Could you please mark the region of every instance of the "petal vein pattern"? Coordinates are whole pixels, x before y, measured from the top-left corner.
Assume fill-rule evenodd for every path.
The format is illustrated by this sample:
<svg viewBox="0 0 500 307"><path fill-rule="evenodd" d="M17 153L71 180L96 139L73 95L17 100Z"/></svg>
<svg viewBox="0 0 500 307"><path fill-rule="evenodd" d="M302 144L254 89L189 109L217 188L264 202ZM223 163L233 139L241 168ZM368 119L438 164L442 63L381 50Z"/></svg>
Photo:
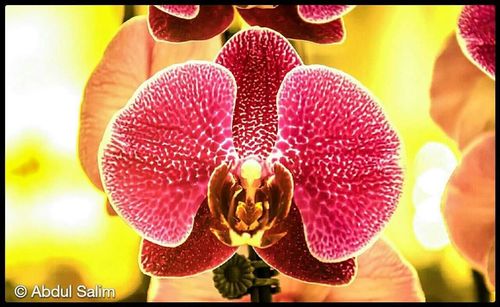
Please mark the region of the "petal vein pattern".
<svg viewBox="0 0 500 307"><path fill-rule="evenodd" d="M472 62L493 79L495 79L495 52L496 44L495 33L496 25L495 21L496 9L494 5L466 5L462 11L459 18L457 35L458 41L463 51Z"/></svg>
<svg viewBox="0 0 500 307"><path fill-rule="evenodd" d="M279 161L292 172L295 184L294 198L303 218L308 246L312 254L322 261L333 262L344 260L357 255L370 246L395 210L401 191L403 179L402 169L399 165L399 138L387 121L379 105L367 90L351 77L340 71L318 65L297 67L286 76L278 94L279 116L279 138L272 156Z"/></svg>
<svg viewBox="0 0 500 307"><path fill-rule="evenodd" d="M288 41L281 34L266 28L253 27L252 29L239 33L226 43L216 59L216 63L220 64L229 69L235 78L238 90L232 127L234 142L239 155L242 159L254 154L262 159L267 158L275 143L277 132L277 112L276 97L281 83L286 74L293 68L302 64L301 59Z"/></svg>
<svg viewBox="0 0 500 307"><path fill-rule="evenodd" d="M298 5L297 8L299 16L307 22L311 23L320 24L327 23L339 18L351 11L354 7L354 5Z"/></svg>
<svg viewBox="0 0 500 307"><path fill-rule="evenodd" d="M217 165L232 158L235 153L231 137L232 112L236 94L236 85L230 72L220 65L199 61L192 61L184 64L171 66L157 73L140 87L125 107L116 114L108 126L99 151L99 167L104 188L115 210L136 230L149 241L164 246L177 246L185 241L192 229L194 217L207 192L207 184L210 174Z"/></svg>
<svg viewBox="0 0 500 307"><path fill-rule="evenodd" d="M156 5L156 7L164 12L176 17L184 19L192 19L196 17L199 13L200 9L200 5Z"/></svg>

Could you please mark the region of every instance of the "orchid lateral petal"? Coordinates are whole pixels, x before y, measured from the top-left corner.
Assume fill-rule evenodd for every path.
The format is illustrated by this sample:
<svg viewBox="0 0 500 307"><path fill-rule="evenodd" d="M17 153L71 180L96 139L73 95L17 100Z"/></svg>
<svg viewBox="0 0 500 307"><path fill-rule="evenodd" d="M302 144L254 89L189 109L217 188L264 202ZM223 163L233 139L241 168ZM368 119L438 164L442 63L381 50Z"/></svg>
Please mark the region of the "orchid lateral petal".
<svg viewBox="0 0 500 307"><path fill-rule="evenodd" d="M467 145L479 135L490 130L494 130L495 124L495 82L468 60L459 48L455 35L449 37L443 50L435 61L430 92L431 103L430 108L430 116L449 137L456 141L460 149L464 149Z"/></svg>
<svg viewBox="0 0 500 307"><path fill-rule="evenodd" d="M302 281L332 285L343 285L348 283L354 278L356 269L356 262L354 258L348 259L344 261L336 263L324 263L315 258L308 250L300 213L296 205L293 203L286 221L287 229L287 235L271 246L263 249L255 248L255 250L264 261L283 274Z"/></svg>
<svg viewBox="0 0 500 307"><path fill-rule="evenodd" d="M303 20L309 23L318 24L322 24L330 22L341 17L351 11L355 6L353 5L297 5L298 14Z"/></svg>
<svg viewBox="0 0 500 307"><path fill-rule="evenodd" d="M492 78L495 79L495 50L496 46L495 31L495 20L496 10L494 5L465 5L460 15L458 23L457 39L463 51L471 61Z"/></svg>
<svg viewBox="0 0 500 307"><path fill-rule="evenodd" d="M83 169L91 181L98 189L103 190L97 164L97 152L105 129L114 113L123 107L141 84L153 74L170 65L184 62L188 60L212 60L220 49L221 45L220 39L216 37L210 40L180 44L161 42L155 42L148 32L146 16L138 16L130 19L124 23L107 47L101 60L91 75L85 87L81 108L78 147L79 159Z"/></svg>
<svg viewBox="0 0 500 307"><path fill-rule="evenodd" d="M99 149L99 167L104 188L113 207L132 227L148 240L160 245L174 247L184 242L191 231L195 214L206 195L209 176L215 167L235 154L231 134L232 111L236 94L236 85L229 71L220 65L208 62L192 61L183 64L173 65L159 72L145 82L136 92L125 107L116 113L107 128Z"/></svg>
<svg viewBox="0 0 500 307"><path fill-rule="evenodd" d="M336 19L330 22L322 24L313 24L305 21L299 16L296 5L280 5L273 9L262 9L258 8L248 9L238 9L239 14L250 26L260 26L270 28L280 33L284 36L291 39L304 40L322 44L339 43L343 41L344 35L344 27L341 19Z"/></svg>
<svg viewBox="0 0 500 307"><path fill-rule="evenodd" d="M229 27L234 17L234 8L229 5L206 5L200 6L199 12L195 18L191 19L178 18L163 11L155 6L149 6L148 23L151 34L157 41L182 42L194 40L206 40L222 33Z"/></svg>
<svg viewBox="0 0 500 307"><path fill-rule="evenodd" d="M450 177L447 187L443 196L443 214L451 241L462 255L477 269L485 273L489 256L495 237L495 132L489 132L480 136L465 149L462 160Z"/></svg>
<svg viewBox="0 0 500 307"><path fill-rule="evenodd" d="M211 217L206 199L202 204L195 218L192 232L186 241L182 244L176 247L164 247L156 244L144 239L141 246L141 268L144 273L148 275L162 277L185 277L200 273L217 267L222 264L231 257L236 252L237 248L227 246L219 241L209 230Z"/></svg>
<svg viewBox="0 0 500 307"><path fill-rule="evenodd" d="M343 72L320 65L296 67L286 76L278 94L279 116L278 140L272 158L277 159L292 172L295 184L294 200L300 210L304 223L308 246L312 254L320 260L326 262L337 262L358 255L372 243L394 212L401 193L403 178L402 170L399 164L399 150L400 142L396 133L388 122L375 98L356 80Z"/></svg>
<svg viewBox="0 0 500 307"><path fill-rule="evenodd" d="M156 5L154 6L164 12L176 17L183 19L192 19L196 17L199 13L200 9L200 5Z"/></svg>
<svg viewBox="0 0 500 307"><path fill-rule="evenodd" d="M227 68L234 75L237 85L237 95L232 128L234 142L239 155L243 159L250 155L256 155L263 159L267 158L275 143L277 130L277 115L276 96L281 83L286 74L293 68L302 64L301 60L296 52L287 40L281 35L273 30L256 27L236 34L224 45L216 59L216 63L220 64Z"/></svg>

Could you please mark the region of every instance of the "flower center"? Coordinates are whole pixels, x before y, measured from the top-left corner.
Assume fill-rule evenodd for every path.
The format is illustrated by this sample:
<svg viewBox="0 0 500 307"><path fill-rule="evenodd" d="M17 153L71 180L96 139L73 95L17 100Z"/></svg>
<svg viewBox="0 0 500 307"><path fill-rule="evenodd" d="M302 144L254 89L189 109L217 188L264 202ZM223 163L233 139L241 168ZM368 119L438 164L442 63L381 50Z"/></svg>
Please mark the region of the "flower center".
<svg viewBox="0 0 500 307"><path fill-rule="evenodd" d="M246 159L239 168L232 170L224 163L217 167L211 175L208 187L208 203L211 213L214 218L210 230L224 243L230 246L238 246L246 244L258 247L267 247L275 243L287 233L282 221L287 217L290 208L293 192L293 181L290 172L280 163L275 163L272 169L272 174L263 177L264 170L262 166L256 159Z"/></svg>

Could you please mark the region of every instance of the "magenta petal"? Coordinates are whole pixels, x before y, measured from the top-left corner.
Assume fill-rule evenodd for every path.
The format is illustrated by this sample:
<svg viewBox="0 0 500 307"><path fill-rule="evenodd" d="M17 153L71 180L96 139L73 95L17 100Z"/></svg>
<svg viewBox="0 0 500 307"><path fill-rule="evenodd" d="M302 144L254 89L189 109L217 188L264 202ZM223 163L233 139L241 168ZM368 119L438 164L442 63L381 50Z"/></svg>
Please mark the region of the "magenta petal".
<svg viewBox="0 0 500 307"><path fill-rule="evenodd" d="M279 137L273 157L277 157L292 172L295 183L294 199L301 213L304 223L308 245L313 255L324 262L340 261L357 255L371 244L394 212L401 192L403 177L402 170L399 164L399 138L388 122L375 98L356 80L343 72L320 65L297 67L286 76L278 95L279 115Z"/></svg>
<svg viewBox="0 0 500 307"><path fill-rule="evenodd" d="M190 19L176 17L167 13L153 5L149 6L148 23L151 34L156 40L174 42L183 42L193 40L205 40L213 37L225 31L230 25L234 17L234 7L227 5L206 5L200 6L198 14L194 18Z"/></svg>
<svg viewBox="0 0 500 307"><path fill-rule="evenodd" d="M209 229L211 215L206 200L202 204L196 216L192 232L186 241L181 245L173 248L161 246L146 240L142 240L141 251L141 268L144 273L152 276L167 277L182 277L194 275L214 268L222 264L236 252L237 248L225 245L218 240Z"/></svg>
<svg viewBox="0 0 500 307"><path fill-rule="evenodd" d="M164 12L176 17L184 19L192 19L196 17L199 13L200 9L200 5L155 5L155 8L156 7Z"/></svg>
<svg viewBox="0 0 500 307"><path fill-rule="evenodd" d="M495 80L495 47L496 43L495 36L495 5L465 5L459 17L457 35L460 46L464 52L479 68L487 73L491 77Z"/></svg>
<svg viewBox="0 0 500 307"><path fill-rule="evenodd" d="M319 24L327 23L332 21L341 17L347 13L355 7L354 5L298 5L297 7L299 16L305 21L310 23Z"/></svg>
<svg viewBox="0 0 500 307"><path fill-rule="evenodd" d="M356 269L356 262L354 258L348 259L344 261L336 263L325 263L318 260L309 252L304 234L301 217L296 205L293 202L287 220L287 235L270 247L263 249L255 248L256 251L266 263L285 275L304 281L332 285L342 285L350 282L354 277Z"/></svg>
<svg viewBox="0 0 500 307"><path fill-rule="evenodd" d="M342 41L344 37L344 27L341 19L337 19L327 23L321 24L314 24L304 21L298 14L297 6L293 5L280 5L273 9L261 9L257 8L249 9L238 9L239 13L242 17L249 25L267 27L276 30L286 37L292 39L305 40L323 44L338 43Z"/></svg>
<svg viewBox="0 0 500 307"><path fill-rule="evenodd" d="M206 195L207 185L212 170L230 156L235 154L231 136L231 121L235 95L235 82L229 71L221 66L210 62L192 61L184 64L171 66L159 72L142 84L124 108L117 112L108 125L99 150L99 167L103 185L111 203L116 211L145 238L158 244L166 246L177 246L185 240L191 231L195 214Z"/></svg>
<svg viewBox="0 0 500 307"><path fill-rule="evenodd" d="M234 141L239 155L242 159L250 155L256 155L264 159L269 155L275 143L277 131L277 115L276 96L281 83L286 74L293 68L302 64L301 59L287 40L277 32L267 29L256 27L236 34L224 45L215 62L224 66L230 70L235 78L237 85L237 97L232 128Z"/></svg>

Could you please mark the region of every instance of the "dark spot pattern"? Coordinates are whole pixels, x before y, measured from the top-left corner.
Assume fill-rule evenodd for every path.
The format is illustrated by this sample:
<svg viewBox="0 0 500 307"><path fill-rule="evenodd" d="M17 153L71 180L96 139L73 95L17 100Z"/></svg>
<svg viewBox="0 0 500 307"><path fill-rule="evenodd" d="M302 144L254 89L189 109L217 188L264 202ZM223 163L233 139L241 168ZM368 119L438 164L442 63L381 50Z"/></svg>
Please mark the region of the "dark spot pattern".
<svg viewBox="0 0 500 307"><path fill-rule="evenodd" d="M234 142L240 158L244 159L250 155L255 155L263 159L267 158L275 143L277 132L277 108L276 99L278 90L285 75L293 68L302 64L301 60L291 45L278 33L269 29L254 28L236 35L224 46L215 61L229 69L235 78L237 85L237 98L234 111L232 128Z"/></svg>
<svg viewBox="0 0 500 307"><path fill-rule="evenodd" d="M342 260L358 254L362 248L367 246L388 221L396 208L402 188L403 174L399 162L399 138L388 122L379 105L367 90L351 77L339 71L320 65L298 67L291 71L284 80L278 97L279 111L279 136L273 156L292 172L295 184L294 199L301 213L310 250L319 259L326 261Z"/></svg>
<svg viewBox="0 0 500 307"><path fill-rule="evenodd" d="M195 214L206 195L208 178L215 167L235 154L231 134L232 111L235 99L235 81L227 70L217 64L198 62L189 62L165 69L144 83L126 107L120 110L110 124L103 140L103 150L100 157L101 176L111 203L119 214L144 237L156 243L170 246L178 244L187 238L192 227Z"/></svg>

